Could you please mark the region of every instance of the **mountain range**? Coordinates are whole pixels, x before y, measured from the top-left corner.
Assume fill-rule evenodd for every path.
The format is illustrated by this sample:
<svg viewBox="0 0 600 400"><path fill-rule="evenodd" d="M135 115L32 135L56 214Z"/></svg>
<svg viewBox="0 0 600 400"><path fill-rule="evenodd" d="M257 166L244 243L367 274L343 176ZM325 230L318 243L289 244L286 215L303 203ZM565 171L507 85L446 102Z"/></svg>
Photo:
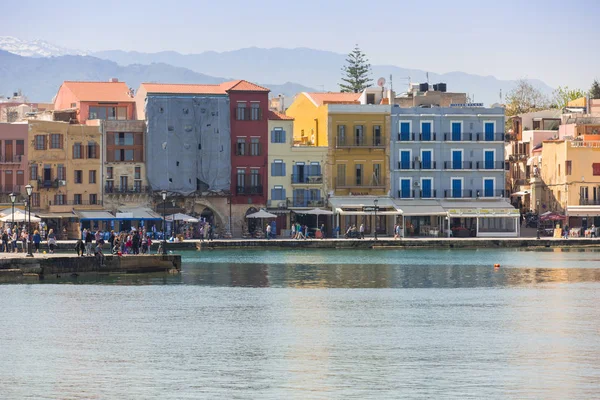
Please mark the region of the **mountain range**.
<svg viewBox="0 0 600 400"><path fill-rule="evenodd" d="M209 51L197 54L183 54L171 51L152 53L116 50L91 53L66 49L41 41L28 42L9 37L0 37L0 56L0 93L11 93L20 89L34 101L49 101L56 92L63 80L107 80L115 76L135 89L142 82L199 83L217 83L232 79L246 79L270 88L273 95L283 95L289 98L302 91L337 91L339 80L346 56L335 52L302 48L287 49L283 48L266 49L253 47L224 52ZM501 95L509 92L516 84L516 80L499 80L492 76L484 76L462 72L436 73L390 65L372 65L373 82L383 76L387 81L386 87L392 82L394 90L398 93L405 91L409 82L446 82L449 91L468 93L472 101L490 104L502 101ZM531 84L549 95L553 89L540 80L528 79Z"/></svg>

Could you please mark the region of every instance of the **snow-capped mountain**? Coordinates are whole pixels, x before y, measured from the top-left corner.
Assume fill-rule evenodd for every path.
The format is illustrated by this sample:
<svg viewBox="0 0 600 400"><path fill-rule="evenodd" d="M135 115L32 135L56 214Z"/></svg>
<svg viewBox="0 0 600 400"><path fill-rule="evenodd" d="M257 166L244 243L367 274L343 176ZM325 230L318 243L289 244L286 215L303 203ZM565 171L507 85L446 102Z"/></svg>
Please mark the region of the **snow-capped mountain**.
<svg viewBox="0 0 600 400"><path fill-rule="evenodd" d="M42 40L36 40L28 41L8 36L0 36L0 50L4 50L21 56L30 57L48 57L70 55L87 55L87 52L60 47Z"/></svg>

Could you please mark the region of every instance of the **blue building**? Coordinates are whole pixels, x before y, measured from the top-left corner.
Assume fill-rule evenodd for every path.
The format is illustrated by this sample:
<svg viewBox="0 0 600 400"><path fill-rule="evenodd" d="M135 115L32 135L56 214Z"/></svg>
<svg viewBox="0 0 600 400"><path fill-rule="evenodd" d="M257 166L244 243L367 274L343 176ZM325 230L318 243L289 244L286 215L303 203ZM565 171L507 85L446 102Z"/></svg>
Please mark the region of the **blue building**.
<svg viewBox="0 0 600 400"><path fill-rule="evenodd" d="M505 144L504 125L505 117L503 108L486 108L468 105L458 105L449 107L419 107L403 108L393 105L391 114L392 130L390 151L391 175L391 193L400 209L404 209L402 223L406 236L518 236L518 215L507 200L505 190L504 148Z"/></svg>

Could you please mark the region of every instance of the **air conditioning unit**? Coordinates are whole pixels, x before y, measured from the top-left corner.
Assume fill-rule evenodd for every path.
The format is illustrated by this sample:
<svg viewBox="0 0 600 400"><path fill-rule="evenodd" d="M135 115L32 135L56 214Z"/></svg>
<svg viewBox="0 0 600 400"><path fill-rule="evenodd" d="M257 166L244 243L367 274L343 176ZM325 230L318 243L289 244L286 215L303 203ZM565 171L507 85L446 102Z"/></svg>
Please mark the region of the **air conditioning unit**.
<svg viewBox="0 0 600 400"><path fill-rule="evenodd" d="M419 187L420 185L420 183L418 182L414 182L413 185L415 187Z"/></svg>
<svg viewBox="0 0 600 400"><path fill-rule="evenodd" d="M279 202L278 204L278 208L284 208L286 207L286 203L284 202Z"/></svg>
<svg viewBox="0 0 600 400"><path fill-rule="evenodd" d="M416 161L414 162L420 162L420 157L419 156L415 156L414 160Z"/></svg>
<svg viewBox="0 0 600 400"><path fill-rule="evenodd" d="M59 180L59 186L66 186L66 181L64 180Z"/></svg>

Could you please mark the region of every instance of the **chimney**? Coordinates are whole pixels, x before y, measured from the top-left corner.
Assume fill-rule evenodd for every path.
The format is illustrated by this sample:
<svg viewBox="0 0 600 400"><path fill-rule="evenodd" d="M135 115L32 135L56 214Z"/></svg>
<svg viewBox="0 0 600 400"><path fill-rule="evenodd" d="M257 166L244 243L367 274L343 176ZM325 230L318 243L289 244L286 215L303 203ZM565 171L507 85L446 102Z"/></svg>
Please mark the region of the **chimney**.
<svg viewBox="0 0 600 400"><path fill-rule="evenodd" d="M118 78L112 78L109 80L110 81L108 82L115 83L119 82Z"/></svg>

